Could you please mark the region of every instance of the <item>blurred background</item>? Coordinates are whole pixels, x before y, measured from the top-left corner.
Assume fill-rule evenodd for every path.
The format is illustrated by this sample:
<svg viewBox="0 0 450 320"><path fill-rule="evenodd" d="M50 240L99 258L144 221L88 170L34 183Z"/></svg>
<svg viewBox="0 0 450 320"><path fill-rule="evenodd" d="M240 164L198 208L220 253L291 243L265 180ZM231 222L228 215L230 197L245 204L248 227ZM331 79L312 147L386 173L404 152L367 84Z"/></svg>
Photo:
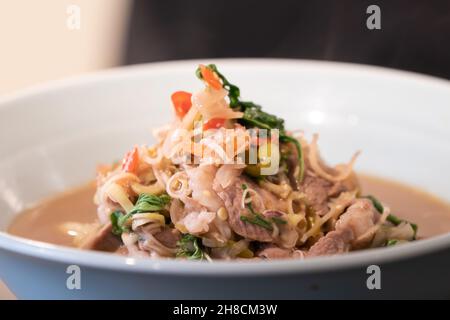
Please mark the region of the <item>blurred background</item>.
<svg viewBox="0 0 450 320"><path fill-rule="evenodd" d="M121 65L158 61L180 59L226 57L276 57L327 60L370 64L414 71L450 79L450 1L446 0L383 0L370 1L362 0L313 0L247 1L227 0L162 1L152 0L1 0L0 5L0 57L0 95L42 82ZM367 7L373 3L381 8L381 30L370 30L366 27Z"/></svg>
<svg viewBox="0 0 450 320"><path fill-rule="evenodd" d="M172 0L168 1L148 0L0 0L0 95L7 94L35 84L122 65L180 59L227 57L266 57L312 59L350 62L368 64L413 71L450 79L450 0L352 0L266 0L226 0ZM381 30L370 30L365 26L369 16L366 12L369 5L378 5L381 11ZM13 298L12 294L0 283L0 298Z"/></svg>

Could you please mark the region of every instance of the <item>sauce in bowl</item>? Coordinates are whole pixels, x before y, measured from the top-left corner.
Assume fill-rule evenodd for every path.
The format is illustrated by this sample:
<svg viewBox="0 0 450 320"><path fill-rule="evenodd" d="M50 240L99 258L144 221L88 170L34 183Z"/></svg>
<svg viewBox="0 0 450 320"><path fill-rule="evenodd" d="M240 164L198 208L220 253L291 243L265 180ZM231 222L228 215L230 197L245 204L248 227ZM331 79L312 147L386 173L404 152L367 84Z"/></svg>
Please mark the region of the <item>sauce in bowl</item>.
<svg viewBox="0 0 450 320"><path fill-rule="evenodd" d="M74 246L73 238L77 235L77 230L66 230L61 226L68 222L85 223L94 223L96 219L96 207L93 201L95 190L95 184L90 184L80 187L56 196L22 212L16 218L8 229L9 233L30 239L66 246ZM450 232L450 206L440 199L423 191L400 183L367 175L359 174L359 181L364 194L374 194L384 202L390 205L392 213L406 220L416 223L419 227L418 238L426 238Z"/></svg>

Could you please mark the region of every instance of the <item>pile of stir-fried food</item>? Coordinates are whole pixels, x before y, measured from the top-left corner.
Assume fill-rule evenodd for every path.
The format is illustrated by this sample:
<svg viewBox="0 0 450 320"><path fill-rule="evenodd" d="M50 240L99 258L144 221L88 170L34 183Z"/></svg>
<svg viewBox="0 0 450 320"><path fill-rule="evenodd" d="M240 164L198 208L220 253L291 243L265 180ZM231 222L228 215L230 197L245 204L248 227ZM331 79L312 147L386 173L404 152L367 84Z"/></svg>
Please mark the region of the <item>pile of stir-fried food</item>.
<svg viewBox="0 0 450 320"><path fill-rule="evenodd" d="M157 142L154 146L136 146L124 156L123 163L99 167L95 200L98 207L98 216L101 226L85 239L81 247L104 250L117 245L120 252L133 256L186 258L202 260L225 259L259 259L300 258L338 254L360 249L393 245L416 239L417 226L391 214L389 208L372 196L366 196L361 193L353 167L357 154L346 164L330 167L323 162L318 151L316 134L309 142L302 133L295 134L286 130L282 119L263 111L259 105L241 100L239 88L229 82L214 65L200 65L195 75L206 85L201 91L193 94L182 91L174 92L171 98L176 116L173 122L154 131ZM254 161L249 161L250 151L254 151Z"/></svg>

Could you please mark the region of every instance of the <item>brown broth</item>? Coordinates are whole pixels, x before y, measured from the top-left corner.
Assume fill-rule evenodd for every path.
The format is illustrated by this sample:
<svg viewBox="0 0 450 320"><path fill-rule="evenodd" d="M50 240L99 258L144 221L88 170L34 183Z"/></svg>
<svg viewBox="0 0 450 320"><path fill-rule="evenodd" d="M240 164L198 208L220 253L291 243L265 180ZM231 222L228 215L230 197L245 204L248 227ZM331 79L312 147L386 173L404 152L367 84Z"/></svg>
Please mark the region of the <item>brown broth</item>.
<svg viewBox="0 0 450 320"><path fill-rule="evenodd" d="M450 232L450 205L444 201L422 190L393 181L372 176L359 174L359 178L360 184L364 194L370 194L375 196L381 201L390 207L392 213L404 219L415 223L419 226L418 237L427 238L433 236Z"/></svg>
<svg viewBox="0 0 450 320"><path fill-rule="evenodd" d="M9 233L26 238L60 245L73 246L73 235L62 229L62 225L67 222L88 223L96 222L96 207L93 201L95 190L95 184L91 183L63 193L49 199L43 201L38 205L28 209L18 215L13 221L8 230Z"/></svg>
<svg viewBox="0 0 450 320"><path fill-rule="evenodd" d="M95 184L89 184L49 199L34 207L29 209L18 215L9 228L8 232L15 235L31 239L57 244L73 246L73 236L62 230L61 225L66 222L93 223L96 219L96 208L92 201L95 190ZM364 194L371 194L390 206L391 212L402 218L416 223L419 227L418 237L429 237L450 232L450 206L443 201L423 191L395 182L366 175L359 175L360 183Z"/></svg>

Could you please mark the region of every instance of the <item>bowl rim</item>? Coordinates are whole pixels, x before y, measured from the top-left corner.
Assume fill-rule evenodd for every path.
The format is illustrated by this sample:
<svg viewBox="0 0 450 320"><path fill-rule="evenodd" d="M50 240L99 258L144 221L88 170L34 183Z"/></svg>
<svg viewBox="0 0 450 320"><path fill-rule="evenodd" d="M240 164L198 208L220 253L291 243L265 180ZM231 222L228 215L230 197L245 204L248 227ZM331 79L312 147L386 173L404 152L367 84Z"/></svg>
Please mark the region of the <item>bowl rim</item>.
<svg viewBox="0 0 450 320"><path fill-rule="evenodd" d="M217 260L210 263L203 261L178 260L169 258L165 259L156 259L136 257L127 257L104 252L98 252L83 250L27 239L0 232L0 248L11 253L58 263L83 267L116 271L185 276L252 276L290 274L304 274L335 271L356 268L366 268L371 265L378 265L415 258L422 255L431 254L450 247L450 233L401 245L388 248L376 248L350 252L342 255L317 257L310 259L288 259L268 261L253 260L249 261L227 261Z"/></svg>
<svg viewBox="0 0 450 320"><path fill-rule="evenodd" d="M167 259L136 258L120 256L109 253L86 251L22 238L0 231L0 248L8 252L65 264L75 264L88 267L119 271L158 274L209 276L241 276L299 273L310 273L361 267L413 258L424 254L436 252L450 247L450 233L445 234L403 245L390 248L378 248L348 253L340 256L328 256L302 260L298 259L289 259L266 262L260 261L216 261L209 263L194 261ZM11 102L41 94L51 93L69 87L99 82L105 79L118 78L151 72L168 72L185 68L191 69L193 65L212 62L231 67L248 66L261 66L265 68L278 68L282 67L311 68L333 71L353 72L378 76L393 77L403 80L413 80L426 84L438 86L450 90L450 84L448 80L407 71L397 70L376 66L349 63L308 60L253 58L239 58L235 59L203 59L170 61L151 63L120 67L54 81L29 87L29 88L0 97L0 111L7 107Z"/></svg>
<svg viewBox="0 0 450 320"><path fill-rule="evenodd" d="M344 71L362 74L372 73L381 76L394 77L404 80L426 82L426 83L450 89L450 80L434 76L406 70L388 68L381 66L356 63L306 59L274 58L207 58L203 59L195 59L175 60L145 63L114 67L106 69L74 75L27 86L24 88L0 95L0 110L5 107L11 102L38 94L41 94L74 86L98 82L105 78L116 79L126 76L132 76L140 73L145 74L148 72L165 72L183 69L187 69L191 71L193 65L213 63L228 67L252 67L259 66L263 68L283 68L295 67L319 69L325 69L328 71Z"/></svg>

